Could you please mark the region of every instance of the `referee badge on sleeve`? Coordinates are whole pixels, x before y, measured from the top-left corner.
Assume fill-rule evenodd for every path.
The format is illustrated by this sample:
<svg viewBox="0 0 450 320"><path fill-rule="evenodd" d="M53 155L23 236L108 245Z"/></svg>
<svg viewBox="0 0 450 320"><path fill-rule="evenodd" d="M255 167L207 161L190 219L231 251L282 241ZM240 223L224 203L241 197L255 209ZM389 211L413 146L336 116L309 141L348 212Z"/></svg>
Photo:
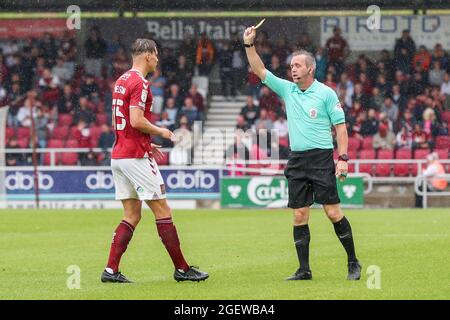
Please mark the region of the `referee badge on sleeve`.
<svg viewBox="0 0 450 320"><path fill-rule="evenodd" d="M312 108L309 110L309 114L310 118L314 119L317 118L317 114L318 112L317 108Z"/></svg>
<svg viewBox="0 0 450 320"><path fill-rule="evenodd" d="M343 110L342 106L340 102L338 102L335 107L335 109L337 109L339 111L343 112Z"/></svg>

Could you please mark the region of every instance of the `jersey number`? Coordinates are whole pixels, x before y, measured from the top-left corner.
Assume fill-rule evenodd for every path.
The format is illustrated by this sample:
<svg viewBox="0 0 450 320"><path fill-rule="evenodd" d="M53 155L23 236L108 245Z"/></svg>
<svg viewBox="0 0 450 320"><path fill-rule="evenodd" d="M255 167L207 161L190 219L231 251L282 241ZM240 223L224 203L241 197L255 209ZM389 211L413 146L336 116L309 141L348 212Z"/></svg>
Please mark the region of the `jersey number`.
<svg viewBox="0 0 450 320"><path fill-rule="evenodd" d="M114 123L115 124L113 124L116 130L124 130L126 125L126 120L123 114L120 110L120 106L123 106L123 100L119 99L113 99L112 106L113 104ZM120 118L120 124L117 120L116 122L116 117L118 121Z"/></svg>

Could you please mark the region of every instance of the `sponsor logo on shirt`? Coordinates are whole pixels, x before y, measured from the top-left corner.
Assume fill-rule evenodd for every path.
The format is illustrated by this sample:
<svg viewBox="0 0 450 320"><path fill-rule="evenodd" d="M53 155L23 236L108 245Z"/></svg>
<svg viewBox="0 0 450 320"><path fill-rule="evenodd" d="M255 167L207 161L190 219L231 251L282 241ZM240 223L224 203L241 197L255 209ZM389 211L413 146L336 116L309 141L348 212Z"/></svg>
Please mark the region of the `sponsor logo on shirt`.
<svg viewBox="0 0 450 320"><path fill-rule="evenodd" d="M312 108L309 110L309 114L310 118L314 119L317 118L318 111L317 108Z"/></svg>

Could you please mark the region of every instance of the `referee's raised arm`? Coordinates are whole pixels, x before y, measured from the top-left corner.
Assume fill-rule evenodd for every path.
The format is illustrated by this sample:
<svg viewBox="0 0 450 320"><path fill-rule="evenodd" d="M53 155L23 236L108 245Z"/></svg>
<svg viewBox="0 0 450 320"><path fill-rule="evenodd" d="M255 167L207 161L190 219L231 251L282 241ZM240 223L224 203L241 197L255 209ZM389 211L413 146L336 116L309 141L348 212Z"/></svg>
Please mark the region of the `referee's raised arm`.
<svg viewBox="0 0 450 320"><path fill-rule="evenodd" d="M249 63L253 71L261 80L265 80L266 74L266 69L262 61L256 51L254 43L255 38L256 34L256 30L254 26L253 26L246 29L244 33L243 38L245 49Z"/></svg>

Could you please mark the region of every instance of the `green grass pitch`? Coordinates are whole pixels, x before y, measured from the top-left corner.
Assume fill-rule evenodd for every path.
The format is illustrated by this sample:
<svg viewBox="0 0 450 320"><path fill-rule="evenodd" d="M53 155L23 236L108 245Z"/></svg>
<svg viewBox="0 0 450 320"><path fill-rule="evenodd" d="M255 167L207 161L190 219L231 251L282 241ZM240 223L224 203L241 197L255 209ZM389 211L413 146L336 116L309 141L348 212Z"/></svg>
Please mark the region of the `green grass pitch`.
<svg viewBox="0 0 450 320"><path fill-rule="evenodd" d="M158 238L152 214L147 209L122 260L121 269L125 275L134 280L135 284L102 284L99 279L108 255L113 230L121 218L121 210L0 210L0 299L303 299L450 299L450 209L411 210L344 210L352 225L358 256L363 266L363 276L359 282L346 281L346 257L330 223L321 210L313 210L310 223L311 233L311 265L314 280L307 282L288 282L283 280L297 269L297 261L292 238L292 216L289 210L217 210L175 211L174 216L184 252L190 264L198 265L210 274L210 279L201 283L177 283L172 279L173 269L170 259ZM78 265L81 271L81 289L68 290L66 282L69 275L66 271L69 265ZM381 289L368 289L366 269L371 265L379 266L381 273Z"/></svg>

